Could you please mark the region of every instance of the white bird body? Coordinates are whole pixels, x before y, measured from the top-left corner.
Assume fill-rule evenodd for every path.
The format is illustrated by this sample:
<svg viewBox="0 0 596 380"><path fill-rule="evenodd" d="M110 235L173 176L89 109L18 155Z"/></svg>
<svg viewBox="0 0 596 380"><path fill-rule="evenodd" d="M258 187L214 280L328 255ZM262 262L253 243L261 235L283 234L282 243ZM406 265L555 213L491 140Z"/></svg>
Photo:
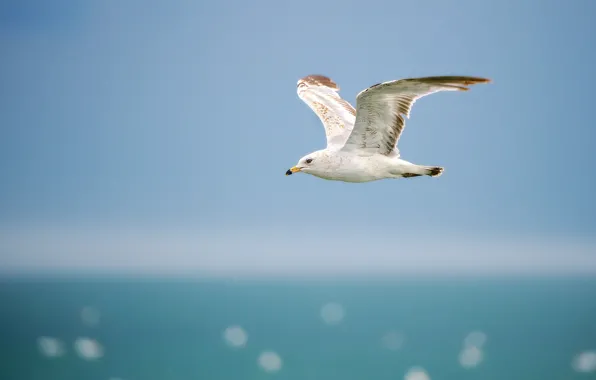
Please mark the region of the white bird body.
<svg viewBox="0 0 596 380"><path fill-rule="evenodd" d="M323 179L357 183L373 181L388 178L401 178L405 174L411 174L424 175L430 167L416 165L401 159L396 155L387 156L378 154L367 156L355 155L349 152L337 151L337 152L325 149L308 154L308 157L312 157L318 161L317 165L311 168L302 171Z"/></svg>
<svg viewBox="0 0 596 380"><path fill-rule="evenodd" d="M417 99L435 92L444 91L468 90L467 85L490 82L484 78L457 76L447 76L403 79L374 85L360 92L357 97L357 105L356 109L338 95L339 87L330 78L319 75L309 75L299 80L297 86L297 94L317 115L324 126L327 140L327 147L302 157L297 164L285 173L288 175L301 171L324 179L348 182L366 182L389 178L408 178L427 175L433 177L442 175L443 167L419 165L401 159L397 144L405 125L405 118L409 118L411 108Z"/></svg>

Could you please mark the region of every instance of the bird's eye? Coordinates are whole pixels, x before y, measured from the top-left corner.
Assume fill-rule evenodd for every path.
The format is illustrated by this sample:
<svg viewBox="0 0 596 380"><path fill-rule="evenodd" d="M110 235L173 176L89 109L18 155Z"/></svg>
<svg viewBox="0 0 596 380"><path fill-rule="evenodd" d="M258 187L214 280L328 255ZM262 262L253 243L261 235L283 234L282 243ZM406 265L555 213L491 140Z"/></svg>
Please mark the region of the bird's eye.
<svg viewBox="0 0 596 380"><path fill-rule="evenodd" d="M311 160L313 159L310 158L306 159L305 163L306 162L308 164L309 164L313 161Z"/></svg>

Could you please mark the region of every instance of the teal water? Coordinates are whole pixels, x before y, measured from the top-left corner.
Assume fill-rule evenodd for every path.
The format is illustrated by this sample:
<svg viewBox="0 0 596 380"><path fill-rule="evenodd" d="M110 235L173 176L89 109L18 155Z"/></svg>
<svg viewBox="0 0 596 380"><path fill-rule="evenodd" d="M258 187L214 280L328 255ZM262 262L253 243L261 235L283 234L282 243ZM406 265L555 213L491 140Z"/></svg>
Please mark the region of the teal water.
<svg viewBox="0 0 596 380"><path fill-rule="evenodd" d="M408 279L396 281L206 281L175 279L125 279L112 277L88 279L5 279L0 282L0 380L50 379L63 380L77 379L94 380L117 378L125 380L246 379L373 379L377 380L402 379L411 367L422 367L431 379L458 380L472 379L497 380L596 379L596 372L580 373L573 368L574 357L583 351L596 350L596 279L535 278L471 279ZM459 360L465 336L472 331L481 331L488 337L481 348L482 360L473 368L463 367ZM73 344L78 337L88 337L102 344L103 356L87 361L77 354ZM234 325L240 325L249 336L244 347L230 347L223 337L224 329ZM44 356L37 341L42 336L52 337L64 343L64 355L57 357ZM321 316L321 308L330 301L342 305L345 317L338 324L328 325ZM262 351L274 351L282 359L279 371L268 372L259 366L258 357ZM90 305L101 314L97 324L89 326L81 319L81 309ZM382 338L390 331L397 331L404 337L401 346L389 349Z"/></svg>

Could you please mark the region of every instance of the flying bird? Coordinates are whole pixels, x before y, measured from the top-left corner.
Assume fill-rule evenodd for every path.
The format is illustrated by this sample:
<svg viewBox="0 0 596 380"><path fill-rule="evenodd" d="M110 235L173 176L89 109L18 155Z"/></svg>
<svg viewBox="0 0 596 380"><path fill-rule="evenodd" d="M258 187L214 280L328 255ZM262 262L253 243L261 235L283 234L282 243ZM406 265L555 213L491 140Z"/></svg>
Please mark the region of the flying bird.
<svg viewBox="0 0 596 380"><path fill-rule="evenodd" d="M357 183L373 181L388 178L409 178L423 176L437 177L443 173L444 167L419 165L401 159L397 144L405 126L405 119L409 118L412 107L417 100L432 93L443 91L467 91L469 85L490 82L490 79L465 76L439 76L403 79L376 84L362 91L356 97L356 109L339 95L339 86L331 79L322 75L308 75L297 81L297 94L317 115L324 126L327 143L326 148L309 153L300 159L297 164L287 171L286 175L302 172L324 179Z"/></svg>

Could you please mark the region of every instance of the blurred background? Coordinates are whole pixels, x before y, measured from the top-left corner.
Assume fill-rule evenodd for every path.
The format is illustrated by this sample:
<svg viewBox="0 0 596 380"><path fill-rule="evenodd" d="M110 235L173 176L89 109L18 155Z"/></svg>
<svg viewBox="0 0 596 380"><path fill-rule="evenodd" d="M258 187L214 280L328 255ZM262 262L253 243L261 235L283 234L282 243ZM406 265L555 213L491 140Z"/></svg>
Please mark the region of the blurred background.
<svg viewBox="0 0 596 380"><path fill-rule="evenodd" d="M330 1L273 2L5 0L0 0L0 379L47 379L338 379L596 379L596 194L592 82L596 81L595 3L588 0L560 1ZM492 78L492 84L475 86L467 93L439 93L417 101L398 146L404 159L421 164L445 166L444 176L354 184L326 181L307 175L283 176L302 156L326 145L321 121L296 95L296 80L308 74L328 75L341 86L341 95L353 105L358 92L378 82L416 76L468 75Z"/></svg>

